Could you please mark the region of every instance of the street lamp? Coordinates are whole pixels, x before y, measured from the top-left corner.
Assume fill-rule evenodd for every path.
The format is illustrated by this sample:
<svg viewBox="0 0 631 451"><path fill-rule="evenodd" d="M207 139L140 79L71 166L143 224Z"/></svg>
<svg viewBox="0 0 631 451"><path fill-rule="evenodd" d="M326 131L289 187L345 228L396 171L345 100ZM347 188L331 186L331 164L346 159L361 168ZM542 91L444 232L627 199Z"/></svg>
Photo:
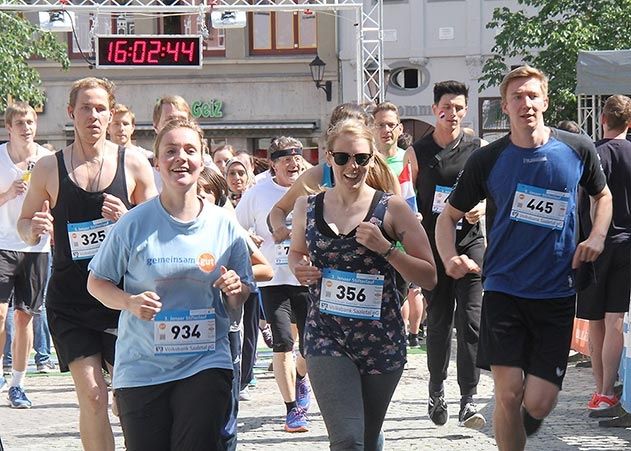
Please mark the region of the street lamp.
<svg viewBox="0 0 631 451"><path fill-rule="evenodd" d="M325 90L326 95L326 100L330 102L332 99L332 82L330 81L323 82L324 75L326 63L316 54L315 58L313 60L309 65L311 73L312 78L317 88Z"/></svg>

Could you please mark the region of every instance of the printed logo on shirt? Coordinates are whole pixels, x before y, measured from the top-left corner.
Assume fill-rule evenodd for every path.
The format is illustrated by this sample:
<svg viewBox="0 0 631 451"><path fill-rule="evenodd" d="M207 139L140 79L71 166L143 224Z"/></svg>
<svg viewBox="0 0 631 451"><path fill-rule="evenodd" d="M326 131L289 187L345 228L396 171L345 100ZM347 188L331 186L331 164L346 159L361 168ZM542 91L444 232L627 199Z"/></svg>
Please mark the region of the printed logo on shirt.
<svg viewBox="0 0 631 451"><path fill-rule="evenodd" d="M199 255L197 259L197 265L203 272L208 273L212 272L216 267L216 259L210 252L206 252Z"/></svg>
<svg viewBox="0 0 631 451"><path fill-rule="evenodd" d="M164 264L195 264L196 262L194 258L190 257L168 256L163 257L151 257L146 259L147 266L150 266Z"/></svg>

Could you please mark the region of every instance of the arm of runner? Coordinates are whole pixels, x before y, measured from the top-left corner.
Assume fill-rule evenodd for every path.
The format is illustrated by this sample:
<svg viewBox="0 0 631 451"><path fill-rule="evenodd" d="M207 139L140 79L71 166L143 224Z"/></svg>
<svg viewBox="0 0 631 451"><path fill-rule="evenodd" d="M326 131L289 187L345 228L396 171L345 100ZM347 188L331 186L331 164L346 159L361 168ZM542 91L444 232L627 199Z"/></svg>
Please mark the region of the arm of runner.
<svg viewBox="0 0 631 451"><path fill-rule="evenodd" d="M7 191L0 193L0 206L4 205L5 203L26 192L28 185L25 181L19 178L14 180Z"/></svg>
<svg viewBox="0 0 631 451"><path fill-rule="evenodd" d="M384 220L384 228L389 235L396 238L403 245L405 252L398 251L384 236L378 226L370 222L361 222L356 231L356 239L358 243L375 252L385 257L390 264L398 271L405 280L427 289L432 289L436 284L437 279L436 268L429 242L425 231L404 199L399 196L391 196Z"/></svg>
<svg viewBox="0 0 631 451"><path fill-rule="evenodd" d="M239 308L247 299L250 293L250 289L248 285L241 282L241 278L234 270L228 269L224 266L221 266L220 271L220 277L214 282L213 287L220 289L224 293L228 306L232 308Z"/></svg>
<svg viewBox="0 0 631 451"><path fill-rule="evenodd" d="M486 200L484 200L479 203L472 209L465 214L465 218L471 225L475 224L485 215L486 209Z"/></svg>
<svg viewBox="0 0 631 451"><path fill-rule="evenodd" d="M136 295L132 295L122 290L109 280L96 278L91 271L88 277L87 288L89 293L107 307L116 310L127 310L140 319L148 321L152 320L161 309L162 304L159 300L160 298L157 293L150 291L145 291Z"/></svg>
<svg viewBox="0 0 631 451"><path fill-rule="evenodd" d="M447 202L442 213L438 216L435 229L435 236L437 249L445 268L446 274L455 279L459 279L471 272L476 273L480 273L480 267L466 255L457 255L455 244L456 236L456 225L465 215L465 213L453 207Z"/></svg>
<svg viewBox="0 0 631 451"><path fill-rule="evenodd" d="M295 202L299 197L311 194L319 190L319 184L322 177L322 163L303 172L290 188L274 206L268 216L268 225L271 232L276 243L280 243L290 237L290 231L286 226L286 217L293 211Z"/></svg>
<svg viewBox="0 0 631 451"><path fill-rule="evenodd" d="M292 235L290 249L288 257L288 266L298 281L303 285L310 285L318 282L321 277L321 273L319 269L312 265L308 255L308 250L306 240L306 215L307 197L301 197L296 201L294 210L292 226Z"/></svg>
<svg viewBox="0 0 631 451"><path fill-rule="evenodd" d="M602 252L604 248L604 244L612 217L612 196L609 189L606 185L603 190L595 196L591 196L592 226L591 232L586 240L578 244L572 260L572 268L576 269L584 262L594 262Z"/></svg>
<svg viewBox="0 0 631 451"><path fill-rule="evenodd" d="M262 253L259 248L255 246L253 249L250 245L251 256L250 256L254 278L258 282L271 280L274 276L274 272L272 267Z"/></svg>
<svg viewBox="0 0 631 451"><path fill-rule="evenodd" d="M52 233L53 229L53 218L50 211L52 200L46 185L49 177L57 177L55 156L51 155L42 158L37 162L33 170L29 187L26 193L20 216L17 223L18 232L22 240L29 245L34 245L39 243L41 236L46 233Z"/></svg>
<svg viewBox="0 0 631 451"><path fill-rule="evenodd" d="M132 190L130 190L130 201L133 205L137 205L158 195L154 179L153 170L148 160L140 152L126 152L125 155L126 168L129 169L128 177L133 177Z"/></svg>

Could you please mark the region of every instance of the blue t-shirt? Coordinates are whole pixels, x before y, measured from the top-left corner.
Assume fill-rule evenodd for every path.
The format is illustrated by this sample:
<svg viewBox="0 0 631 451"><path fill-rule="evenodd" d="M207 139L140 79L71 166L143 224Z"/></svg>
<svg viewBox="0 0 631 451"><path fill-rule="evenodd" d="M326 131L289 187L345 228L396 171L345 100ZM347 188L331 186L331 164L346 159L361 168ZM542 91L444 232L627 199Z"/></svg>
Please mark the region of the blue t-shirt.
<svg viewBox="0 0 631 451"><path fill-rule="evenodd" d="M487 199L487 232L488 244L483 267L484 289L530 299L549 299L569 296L575 293L574 273L571 263L576 246L577 220L576 196L579 183L592 195L600 193L606 184L593 143L583 136L552 129L549 141L538 148L521 148L513 144L507 136L471 154L448 202L459 211L467 212L482 199ZM515 220L529 209L549 224L544 225ZM545 192L539 200L530 202L531 196L522 193ZM562 203L557 202L545 196L560 196ZM520 205L516 200L521 197L527 201ZM555 211L552 216L543 214Z"/></svg>
<svg viewBox="0 0 631 451"><path fill-rule="evenodd" d="M128 311L122 311L120 315L113 384L114 388L122 388L153 385L186 378L208 368L233 369L228 337L230 320L219 289L211 287L219 276L221 266L234 270L245 284L252 286L253 280L248 248L237 223L222 208L205 204L200 214L191 222L181 222L170 216L157 197L136 207L121 218L110 232L88 267L94 276L117 284L123 279L125 292L135 294L154 290L160 297L163 312L214 309L215 321L215 351L178 354L156 354L154 325L157 321L142 321ZM182 326L179 335L186 333Z"/></svg>

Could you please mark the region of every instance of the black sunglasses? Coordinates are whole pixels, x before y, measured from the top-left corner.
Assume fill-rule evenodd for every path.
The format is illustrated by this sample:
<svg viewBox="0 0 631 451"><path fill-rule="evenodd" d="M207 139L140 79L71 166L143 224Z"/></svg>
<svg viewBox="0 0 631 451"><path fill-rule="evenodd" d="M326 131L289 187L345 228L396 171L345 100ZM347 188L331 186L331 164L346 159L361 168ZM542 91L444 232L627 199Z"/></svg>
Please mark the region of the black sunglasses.
<svg viewBox="0 0 631 451"><path fill-rule="evenodd" d="M341 166L346 165L352 156L357 164L360 166L366 166L372 157L372 153L359 153L352 155L348 153L344 152L330 152L336 165Z"/></svg>

